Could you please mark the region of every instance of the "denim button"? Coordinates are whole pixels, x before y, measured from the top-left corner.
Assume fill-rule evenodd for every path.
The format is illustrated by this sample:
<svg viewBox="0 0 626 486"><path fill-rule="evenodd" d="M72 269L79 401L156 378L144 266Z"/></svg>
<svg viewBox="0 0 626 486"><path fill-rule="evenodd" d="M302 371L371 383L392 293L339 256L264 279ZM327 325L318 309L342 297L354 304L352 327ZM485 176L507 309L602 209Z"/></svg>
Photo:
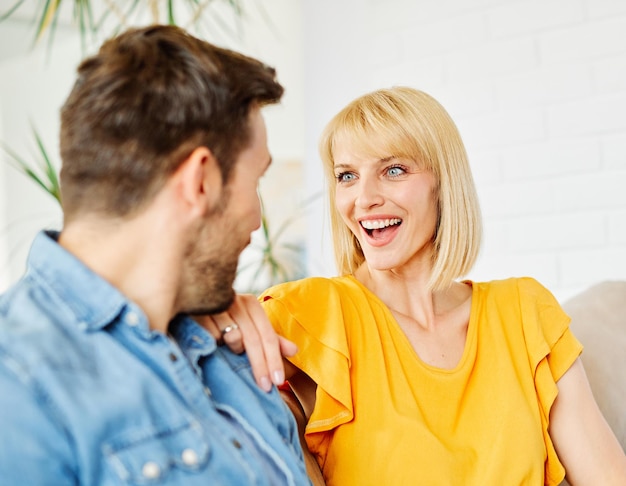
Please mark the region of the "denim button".
<svg viewBox="0 0 626 486"><path fill-rule="evenodd" d="M182 451L181 457L184 464L188 466L196 466L198 463L198 456L195 450L189 448Z"/></svg>
<svg viewBox="0 0 626 486"><path fill-rule="evenodd" d="M161 472L159 465L154 462L149 461L145 463L142 468L142 473L145 478L150 479L155 479L159 477Z"/></svg>
<svg viewBox="0 0 626 486"><path fill-rule="evenodd" d="M136 313L131 311L127 313L126 317L126 321L128 325L132 326L136 326L139 322L139 318L137 314Z"/></svg>

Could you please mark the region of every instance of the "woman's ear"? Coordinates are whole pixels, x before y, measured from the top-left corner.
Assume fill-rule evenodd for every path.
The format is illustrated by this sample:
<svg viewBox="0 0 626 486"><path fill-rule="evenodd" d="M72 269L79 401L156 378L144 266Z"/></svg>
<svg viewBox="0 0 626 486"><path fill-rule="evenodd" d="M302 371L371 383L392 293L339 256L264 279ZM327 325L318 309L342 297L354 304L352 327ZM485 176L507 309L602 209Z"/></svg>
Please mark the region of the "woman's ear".
<svg viewBox="0 0 626 486"><path fill-rule="evenodd" d="M176 181L177 191L183 202L188 208L201 215L209 213L218 205L222 195L223 188L221 172L217 160L207 147L202 146L196 148L183 162L173 176Z"/></svg>

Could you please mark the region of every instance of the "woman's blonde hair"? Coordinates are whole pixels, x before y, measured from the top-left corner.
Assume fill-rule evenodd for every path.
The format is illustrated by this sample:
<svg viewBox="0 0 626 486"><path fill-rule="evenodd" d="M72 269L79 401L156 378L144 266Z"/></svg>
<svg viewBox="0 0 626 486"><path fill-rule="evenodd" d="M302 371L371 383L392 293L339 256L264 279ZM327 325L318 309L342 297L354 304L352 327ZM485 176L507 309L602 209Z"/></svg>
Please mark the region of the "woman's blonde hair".
<svg viewBox="0 0 626 486"><path fill-rule="evenodd" d="M468 273L477 258L481 242L482 228L478 199L465 148L455 123L440 103L426 93L407 87L393 87L372 92L355 99L330 120L322 134L319 147L328 186L331 227L337 266L341 275L353 273L364 261L364 255L356 237L344 223L335 206L334 148L338 143L345 142L358 149L360 154L383 159L391 156L410 159L422 164L423 169L431 171L435 177L438 219L433 240L433 262L429 285L432 290L444 289L458 278Z"/></svg>

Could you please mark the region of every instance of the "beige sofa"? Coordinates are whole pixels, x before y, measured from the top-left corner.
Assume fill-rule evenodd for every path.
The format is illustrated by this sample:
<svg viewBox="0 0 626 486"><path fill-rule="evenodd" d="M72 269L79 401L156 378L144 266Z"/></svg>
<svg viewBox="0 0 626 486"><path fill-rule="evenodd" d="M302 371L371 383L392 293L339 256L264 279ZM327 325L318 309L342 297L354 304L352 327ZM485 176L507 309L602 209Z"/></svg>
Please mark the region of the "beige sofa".
<svg viewBox="0 0 626 486"><path fill-rule="evenodd" d="M563 303L563 307L572 319L571 326L574 333L585 347L581 358L585 367L586 373L598 405L622 446L626 451L626 281L606 281L593 286ZM566 480L561 486L567 485Z"/></svg>
<svg viewBox="0 0 626 486"><path fill-rule="evenodd" d="M584 347L582 358L591 387L599 406L622 446L626 451L626 281L607 281L593 286L563 303L563 307L572 319L571 328ZM306 447L303 436L305 419L302 407L291 391L283 391L283 397L296 417L300 429L302 444ZM312 455L305 449L305 458L307 462L307 469L315 486L324 484L323 478Z"/></svg>
<svg viewBox="0 0 626 486"><path fill-rule="evenodd" d="M607 281L596 285L566 301L563 306L572 319L571 328L585 348L581 358L597 402L604 415L624 449L626 450L626 281Z"/></svg>

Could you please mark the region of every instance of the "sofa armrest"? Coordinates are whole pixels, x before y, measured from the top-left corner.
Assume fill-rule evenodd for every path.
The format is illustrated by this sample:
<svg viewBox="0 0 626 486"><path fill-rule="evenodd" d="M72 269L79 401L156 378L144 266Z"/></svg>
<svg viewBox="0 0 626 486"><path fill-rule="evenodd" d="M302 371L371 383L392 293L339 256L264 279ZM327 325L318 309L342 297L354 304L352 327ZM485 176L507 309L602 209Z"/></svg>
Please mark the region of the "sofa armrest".
<svg viewBox="0 0 626 486"><path fill-rule="evenodd" d="M626 451L626 413L624 407L626 400L626 281L606 281L593 286L568 300L562 306L572 319L571 328L584 347L581 358L596 401L605 418L622 446Z"/></svg>

